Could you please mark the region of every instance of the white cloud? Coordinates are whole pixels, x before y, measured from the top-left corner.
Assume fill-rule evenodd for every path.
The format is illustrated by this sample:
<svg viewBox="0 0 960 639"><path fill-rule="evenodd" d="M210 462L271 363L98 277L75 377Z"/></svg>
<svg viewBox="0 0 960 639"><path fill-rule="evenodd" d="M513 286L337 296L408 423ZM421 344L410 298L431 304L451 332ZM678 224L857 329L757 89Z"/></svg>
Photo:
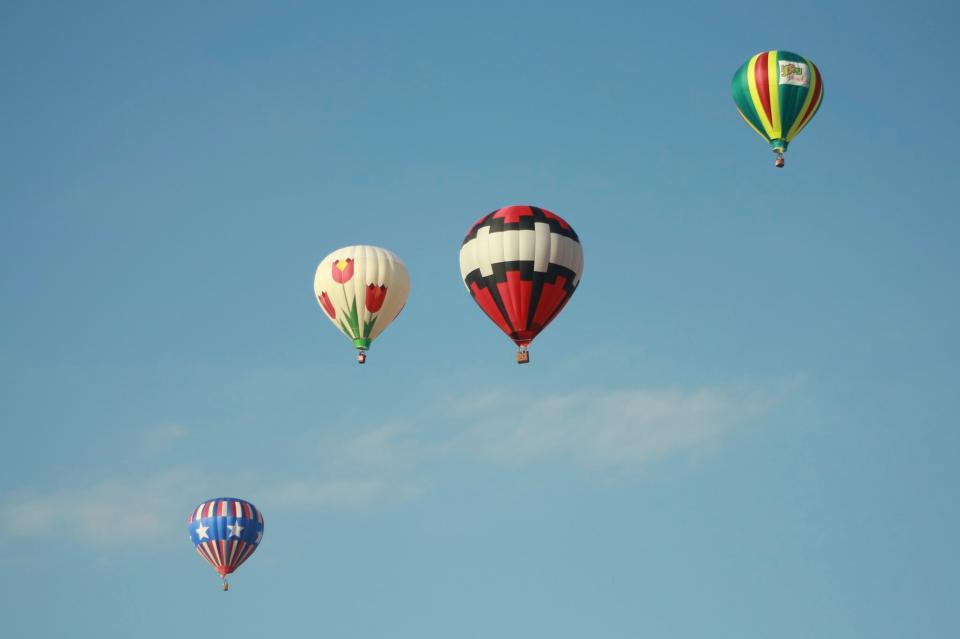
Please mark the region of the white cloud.
<svg viewBox="0 0 960 639"><path fill-rule="evenodd" d="M159 474L147 479L130 481L111 480L43 495L19 495L3 505L2 512L8 533L17 536L51 535L67 533L84 542L105 543L152 540L168 533L170 520L177 522L185 503L190 504L190 486L199 479L197 472L178 471Z"/></svg>
<svg viewBox="0 0 960 639"><path fill-rule="evenodd" d="M5 501L0 507L6 535L17 537L49 536L66 534L75 540L92 544L132 545L176 538L177 528L196 504L219 494L216 489L223 485L250 487L252 482L245 477L211 479L199 471L185 469L157 474L143 479L101 481L87 486L40 494L21 494ZM285 480L257 485L254 491L242 492L257 504L269 504L269 511L292 508L348 507L383 500L405 499L418 493L418 485L414 482L393 483L376 479Z"/></svg>
<svg viewBox="0 0 960 639"><path fill-rule="evenodd" d="M395 473L435 459L455 457L519 466L562 458L593 468L635 466L664 455L709 444L766 408L766 394L747 388L708 387L694 390L646 389L585 390L541 396L532 400L512 389L495 390L469 397L452 399L428 408L409 427L394 423L340 442L328 442L324 448L326 461L348 468L363 468Z"/></svg>
<svg viewBox="0 0 960 639"><path fill-rule="evenodd" d="M401 470L410 467L420 458L423 444L417 443L417 434L410 429L397 423L389 423L344 440L326 440L322 442L320 457L330 467L340 470L375 469L379 472Z"/></svg>
<svg viewBox="0 0 960 639"><path fill-rule="evenodd" d="M516 465L532 463L558 457L570 459L592 467L636 465L669 453L704 445L763 409L764 400L755 394L706 388L694 391L666 390L617 390L597 392L577 392L548 396L524 403L504 395L500 400L484 403L471 424L460 434L458 447L493 460Z"/></svg>
<svg viewBox="0 0 960 639"><path fill-rule="evenodd" d="M60 534L66 527L77 540L98 544L138 543L170 537L191 507L226 487L242 492L268 511L287 508L337 508L411 499L422 493L423 481L414 476L427 474L431 460L468 459L478 462L520 466L561 459L595 469L635 467L662 456L707 445L764 410L768 401L763 394L744 389L705 388L691 391L629 389L559 393L530 400L514 391L491 392L465 403L459 400L430 406L407 424L393 422L346 439L323 442L319 476L303 478L292 471L263 483L257 476L212 477L196 469L180 469L141 478L105 481L42 494L20 494L0 501L0 515L6 534L19 537ZM145 436L155 446L169 446L187 433L181 426L166 426Z"/></svg>

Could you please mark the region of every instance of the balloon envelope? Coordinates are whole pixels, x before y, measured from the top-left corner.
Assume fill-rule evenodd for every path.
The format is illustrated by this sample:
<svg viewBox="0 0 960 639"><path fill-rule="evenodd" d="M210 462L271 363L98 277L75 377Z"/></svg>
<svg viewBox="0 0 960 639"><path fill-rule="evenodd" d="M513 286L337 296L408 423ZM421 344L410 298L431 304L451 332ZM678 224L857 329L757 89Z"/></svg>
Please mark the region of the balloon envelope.
<svg viewBox="0 0 960 639"><path fill-rule="evenodd" d="M789 143L811 120L819 108L823 98L823 83L819 70L813 62L797 54L785 51L771 50L756 54L741 66L732 78L732 94L740 115L758 134L769 142L774 152L782 155Z"/></svg>
<svg viewBox="0 0 960 639"><path fill-rule="evenodd" d="M203 502L192 511L187 521L190 538L199 554L223 577L233 572L255 552L262 538L264 527L263 517L259 510L249 502L236 498L221 497Z"/></svg>
<svg viewBox="0 0 960 639"><path fill-rule="evenodd" d="M579 284L583 266L583 254L577 234L565 220L548 210L531 206L508 206L486 215L470 228L460 249L460 269L464 284L477 303L490 319L523 350L557 315L567 303Z"/></svg>
<svg viewBox="0 0 960 639"><path fill-rule="evenodd" d="M361 351L368 349L373 341L398 315L406 303L410 288L409 274L402 260L389 250L373 246L359 245L345 247L332 252L322 260L316 271L314 282L315 295L326 315L338 330L346 336Z"/></svg>

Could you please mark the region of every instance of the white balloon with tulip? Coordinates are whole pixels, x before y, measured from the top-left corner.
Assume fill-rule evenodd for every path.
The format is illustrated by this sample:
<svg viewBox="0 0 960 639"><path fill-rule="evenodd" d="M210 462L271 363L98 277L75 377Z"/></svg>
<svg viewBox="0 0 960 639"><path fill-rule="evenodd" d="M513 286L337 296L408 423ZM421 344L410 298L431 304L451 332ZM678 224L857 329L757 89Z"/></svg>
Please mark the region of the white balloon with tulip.
<svg viewBox="0 0 960 639"><path fill-rule="evenodd" d="M358 350L358 362L363 363L372 342L398 315L406 303L410 287L409 274L402 260L389 250L373 246L360 245L345 247L334 251L322 260L316 271L314 282L315 296L326 315L338 330L348 337Z"/></svg>

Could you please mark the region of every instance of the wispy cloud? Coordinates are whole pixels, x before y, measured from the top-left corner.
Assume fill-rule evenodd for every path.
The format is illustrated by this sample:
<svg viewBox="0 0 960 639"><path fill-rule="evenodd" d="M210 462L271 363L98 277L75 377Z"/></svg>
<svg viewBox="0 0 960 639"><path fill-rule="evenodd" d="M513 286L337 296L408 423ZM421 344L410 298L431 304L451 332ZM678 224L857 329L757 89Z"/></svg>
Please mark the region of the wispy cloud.
<svg viewBox="0 0 960 639"><path fill-rule="evenodd" d="M191 489L201 479L196 472L179 470L162 473L145 479L103 481L84 487L78 487L45 494L22 494L7 501L2 510L7 533L16 536L54 535L68 528L73 536L80 541L99 543L152 540L167 533L172 517L176 517Z"/></svg>
<svg viewBox="0 0 960 639"><path fill-rule="evenodd" d="M557 394L523 402L508 396L488 396L484 402L473 402L471 421L458 437L458 447L489 459L514 465L528 464L561 457L594 467L636 465L672 452L704 445L762 410L767 402L762 395L754 392L707 388L692 391L672 390L618 390Z"/></svg>
<svg viewBox="0 0 960 639"><path fill-rule="evenodd" d="M134 545L177 536L175 529L199 500L217 496L208 476L196 470L178 469L143 478L102 481L86 486L45 493L22 493L6 500L0 507L0 512L5 530L0 529L0 536L29 537L58 535L67 529L74 540L97 545ZM316 479L312 480L294 479L258 485L255 491L242 493L261 505L269 504L268 511L292 508L352 507L382 500L397 501L417 494L418 485L411 481L395 483L376 479ZM249 478L217 479L216 485L250 486Z"/></svg>
<svg viewBox="0 0 960 639"><path fill-rule="evenodd" d="M316 474L306 476L291 470L265 481L255 476L212 477L194 468L183 468L139 478L115 479L43 493L20 493L0 501L0 532L16 537L54 534L69 522L74 537L93 544L149 542L168 535L198 499L209 498L224 487L241 491L267 511L286 508L342 508L417 498L428 484L433 461L456 459L517 467L562 459L597 471L638 466L664 456L709 445L767 408L770 395L754 390L713 387L693 390L665 389L628 389L558 393L532 399L508 390L473 397L468 403L460 400L434 403L405 422L394 421L350 437L322 441ZM154 447L168 447L184 436L186 430L173 424L145 434L145 442Z"/></svg>
<svg viewBox="0 0 960 639"><path fill-rule="evenodd" d="M474 461L518 466L563 459L596 469L641 465L658 457L711 444L727 432L763 412L772 400L767 392L746 387L736 388L707 387L693 390L671 389L636 389L586 390L533 397L508 389L438 402L410 420L409 424L392 423L340 441L324 443L324 457L329 464L395 474L424 465L435 459L466 458Z"/></svg>
<svg viewBox="0 0 960 639"><path fill-rule="evenodd" d="M342 472L363 469L391 473L408 469L421 459L424 449L421 434L412 427L405 426L397 422L392 422L349 437L337 440L324 439L321 444L320 457L328 467Z"/></svg>

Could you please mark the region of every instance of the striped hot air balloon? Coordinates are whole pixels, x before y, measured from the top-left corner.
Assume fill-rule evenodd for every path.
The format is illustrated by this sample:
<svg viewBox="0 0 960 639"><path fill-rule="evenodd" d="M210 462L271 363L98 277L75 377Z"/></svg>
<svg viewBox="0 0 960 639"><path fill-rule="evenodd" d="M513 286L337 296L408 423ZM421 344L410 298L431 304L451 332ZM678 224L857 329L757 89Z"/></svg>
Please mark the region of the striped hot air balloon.
<svg viewBox="0 0 960 639"><path fill-rule="evenodd" d="M464 284L479 306L495 324L515 342L520 349L517 356L518 363L529 362L528 345L562 310L578 286L583 268L583 254L577 234L567 222L552 212L532 206L508 206L488 214L471 227L463 241L460 253L460 268Z"/></svg>
<svg viewBox="0 0 960 639"><path fill-rule="evenodd" d="M226 575L232 573L255 552L262 538L264 527L263 516L254 505L242 499L221 497L203 502L193 510L187 520L190 537L197 551L220 575L223 581L223 591L228 589Z"/></svg>
<svg viewBox="0 0 960 639"><path fill-rule="evenodd" d="M732 94L739 113L751 128L769 142L776 155L775 166L782 167L784 163L783 155L791 141L809 122L818 110L823 98L823 84L821 74L814 63L800 55L784 51L772 50L756 54L740 67L732 79Z"/></svg>

